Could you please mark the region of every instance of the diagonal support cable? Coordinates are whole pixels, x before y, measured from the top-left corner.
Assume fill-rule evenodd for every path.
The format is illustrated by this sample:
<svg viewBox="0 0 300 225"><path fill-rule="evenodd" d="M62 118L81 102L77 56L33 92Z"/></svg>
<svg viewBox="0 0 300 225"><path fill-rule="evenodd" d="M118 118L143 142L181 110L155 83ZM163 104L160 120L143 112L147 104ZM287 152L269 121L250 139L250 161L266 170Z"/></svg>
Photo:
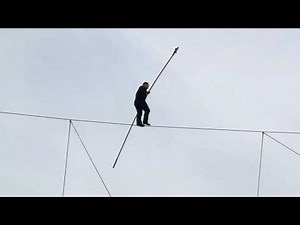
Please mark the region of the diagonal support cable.
<svg viewBox="0 0 300 225"><path fill-rule="evenodd" d="M273 137L269 135L266 133L264 134L270 138L284 147L293 152L299 156L300 156L300 153L297 152L291 148L279 141Z"/></svg>
<svg viewBox="0 0 300 225"><path fill-rule="evenodd" d="M86 147L83 142L72 121L71 122L71 123L81 143L84 148L84 149L90 160L93 166L97 173L105 188L110 197L111 197L111 195L106 185L99 172L89 153L88 152Z"/></svg>

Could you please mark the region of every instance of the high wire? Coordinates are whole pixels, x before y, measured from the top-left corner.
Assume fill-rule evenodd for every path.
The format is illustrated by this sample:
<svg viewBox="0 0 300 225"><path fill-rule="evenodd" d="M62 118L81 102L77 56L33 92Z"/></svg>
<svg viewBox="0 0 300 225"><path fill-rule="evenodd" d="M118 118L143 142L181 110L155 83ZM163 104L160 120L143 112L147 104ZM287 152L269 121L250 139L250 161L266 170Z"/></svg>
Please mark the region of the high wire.
<svg viewBox="0 0 300 225"><path fill-rule="evenodd" d="M245 129L241 129L221 128L205 127L183 126L182 126L160 125L152 125L148 127L145 129L153 128L157 128L178 129L197 130L201 130L222 131L237 132L258 133L263 133L261 132L269 133L290 134L300 134L300 131L277 131L267 130ZM0 114L14 115L19 116L24 116L38 118L49 119L71 121L81 122L94 123L125 126L131 126L131 124L129 123L119 122L105 121L93 120L85 119L81 119L62 117L49 116L33 114L21 113L16 112L0 111ZM135 125L133 124L133 126L137 126Z"/></svg>
<svg viewBox="0 0 300 225"><path fill-rule="evenodd" d="M264 136L268 137L281 145L299 156L300 154L288 146L284 144L267 133L297 134L300 134L300 132L296 131L272 131L262 130L240 129L216 128L199 127L177 126L167 126L157 125L150 127L159 128L183 129L202 130L222 131L237 132L243 132L260 133L262 134L261 143L260 160L259 164L258 183L256 196L259 197L260 183L261 178L262 158L263 150ZM70 133L71 125L73 127L78 137L95 169L105 188L109 195L111 195L92 159L87 150L72 121L97 123L105 124L118 125L130 125L132 124L104 121L91 120L81 119L73 119L64 117L60 117L48 116L32 114L20 113L14 112L0 111L0 114L4 114L22 116L28 116L38 118L50 119L63 120L68 120L69 122L67 148L65 164L65 168L63 186L62 196L64 196L67 167L69 149Z"/></svg>

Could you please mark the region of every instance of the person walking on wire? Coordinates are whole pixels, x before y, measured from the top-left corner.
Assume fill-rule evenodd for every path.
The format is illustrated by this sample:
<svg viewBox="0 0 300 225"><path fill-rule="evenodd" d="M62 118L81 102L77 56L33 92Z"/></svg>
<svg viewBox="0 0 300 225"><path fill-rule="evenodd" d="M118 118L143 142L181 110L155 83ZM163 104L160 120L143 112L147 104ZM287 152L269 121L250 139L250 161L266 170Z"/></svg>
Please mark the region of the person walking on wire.
<svg viewBox="0 0 300 225"><path fill-rule="evenodd" d="M143 127L146 125L150 126L149 122L148 124L148 119L150 111L150 110L145 100L146 100L147 95L151 92L146 90L150 87L149 86L148 82L144 82L142 86L139 87L136 93L135 98L134 105L137 111L137 115L136 122L137 126L139 126ZM141 118L142 116L142 111L144 111L143 124Z"/></svg>

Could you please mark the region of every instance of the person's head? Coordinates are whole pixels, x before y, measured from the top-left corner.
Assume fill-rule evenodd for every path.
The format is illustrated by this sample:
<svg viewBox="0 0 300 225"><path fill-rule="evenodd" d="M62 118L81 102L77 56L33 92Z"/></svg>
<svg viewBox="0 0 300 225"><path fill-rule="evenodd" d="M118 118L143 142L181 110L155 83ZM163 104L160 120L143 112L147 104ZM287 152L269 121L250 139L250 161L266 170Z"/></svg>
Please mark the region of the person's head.
<svg viewBox="0 0 300 225"><path fill-rule="evenodd" d="M144 88L148 89L149 85L148 82L144 82L143 85Z"/></svg>

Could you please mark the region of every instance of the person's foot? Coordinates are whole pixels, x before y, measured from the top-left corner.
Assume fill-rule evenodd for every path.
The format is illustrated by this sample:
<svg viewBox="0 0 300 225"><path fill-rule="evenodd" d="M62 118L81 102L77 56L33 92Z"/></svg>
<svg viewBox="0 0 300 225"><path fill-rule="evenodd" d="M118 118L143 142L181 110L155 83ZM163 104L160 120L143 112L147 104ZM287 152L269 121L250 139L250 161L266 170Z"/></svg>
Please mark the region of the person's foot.
<svg viewBox="0 0 300 225"><path fill-rule="evenodd" d="M137 124L137 126L144 127L146 125L142 124Z"/></svg>
<svg viewBox="0 0 300 225"><path fill-rule="evenodd" d="M150 126L152 124L146 123L142 123L145 125Z"/></svg>

